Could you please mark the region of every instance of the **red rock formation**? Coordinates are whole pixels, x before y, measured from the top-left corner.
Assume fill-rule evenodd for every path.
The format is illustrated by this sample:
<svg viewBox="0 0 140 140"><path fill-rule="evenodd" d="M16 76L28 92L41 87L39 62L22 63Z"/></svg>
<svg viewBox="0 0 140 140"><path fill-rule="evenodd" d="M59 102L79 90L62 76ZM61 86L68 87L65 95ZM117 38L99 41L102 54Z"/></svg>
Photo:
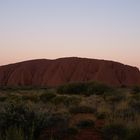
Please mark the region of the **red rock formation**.
<svg viewBox="0 0 140 140"><path fill-rule="evenodd" d="M140 72L138 68L111 61L100 60L92 59L80 58L72 57L70 58L62 58L54 60L48 60L44 59L27 61L3 66L0 67L0 86L55 86L64 84L72 82L78 82L95 81L99 81L110 85L119 86L124 85L129 86L136 85L140 84Z"/></svg>

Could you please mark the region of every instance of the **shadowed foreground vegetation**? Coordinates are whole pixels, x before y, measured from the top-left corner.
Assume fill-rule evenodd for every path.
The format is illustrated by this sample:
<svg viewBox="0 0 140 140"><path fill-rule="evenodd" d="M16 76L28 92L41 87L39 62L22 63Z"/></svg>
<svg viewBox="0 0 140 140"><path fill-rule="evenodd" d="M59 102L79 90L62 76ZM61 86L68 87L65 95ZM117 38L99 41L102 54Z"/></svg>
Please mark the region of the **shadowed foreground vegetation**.
<svg viewBox="0 0 140 140"><path fill-rule="evenodd" d="M140 138L140 87L138 86L131 88L115 88L104 85L98 83L93 82L89 83L75 83L58 87L54 89L48 88L36 88L30 87L26 88L14 87L1 87L0 92L0 140L139 140Z"/></svg>

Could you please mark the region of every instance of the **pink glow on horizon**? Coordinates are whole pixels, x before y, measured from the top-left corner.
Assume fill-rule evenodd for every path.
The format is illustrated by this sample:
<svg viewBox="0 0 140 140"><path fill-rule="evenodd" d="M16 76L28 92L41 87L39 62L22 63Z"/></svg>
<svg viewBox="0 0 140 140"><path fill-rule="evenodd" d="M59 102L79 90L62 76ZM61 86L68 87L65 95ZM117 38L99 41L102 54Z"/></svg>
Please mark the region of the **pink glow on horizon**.
<svg viewBox="0 0 140 140"><path fill-rule="evenodd" d="M63 57L69 57L73 56L90 58L101 59L116 61L126 64L139 67L140 69L140 15L139 17L140 9L140 1L129 0L107 0L109 1L101 0L68 0L70 1L62 0L46 0L48 1L40 0L26 0L22 1L16 0L12 1L8 0L6 1L0 1L0 15L1 19L0 34L0 65L18 62L33 59L42 59L40 58L53 59Z"/></svg>

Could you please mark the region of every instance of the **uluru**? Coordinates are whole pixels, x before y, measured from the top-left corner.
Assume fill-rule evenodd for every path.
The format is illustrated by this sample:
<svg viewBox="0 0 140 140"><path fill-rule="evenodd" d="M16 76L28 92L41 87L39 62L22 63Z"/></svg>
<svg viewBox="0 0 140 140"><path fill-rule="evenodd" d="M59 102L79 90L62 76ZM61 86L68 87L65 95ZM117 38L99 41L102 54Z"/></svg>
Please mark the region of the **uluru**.
<svg viewBox="0 0 140 140"><path fill-rule="evenodd" d="M93 59L83 58L73 57L69 57L67 58L61 58L52 60L46 59L42 59L26 61L8 65L0 66L0 86L52 86L52 87L70 83L77 82L84 82L95 81L104 83L109 85L116 86L129 86L140 85L140 72L138 68L116 62L104 60Z"/></svg>

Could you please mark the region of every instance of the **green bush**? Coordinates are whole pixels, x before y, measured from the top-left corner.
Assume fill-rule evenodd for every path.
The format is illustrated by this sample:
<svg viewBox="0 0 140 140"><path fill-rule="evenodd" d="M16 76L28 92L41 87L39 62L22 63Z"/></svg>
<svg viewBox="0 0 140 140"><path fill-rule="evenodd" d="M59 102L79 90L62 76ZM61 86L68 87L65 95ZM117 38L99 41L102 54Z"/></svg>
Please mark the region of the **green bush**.
<svg viewBox="0 0 140 140"><path fill-rule="evenodd" d="M139 101L140 99L140 94L134 94L131 96L131 100Z"/></svg>
<svg viewBox="0 0 140 140"><path fill-rule="evenodd" d="M114 89L111 87L107 85L100 83L93 82L89 84L87 93L90 95L95 95L93 94L98 95L103 95L104 93L113 92Z"/></svg>
<svg viewBox="0 0 140 140"><path fill-rule="evenodd" d="M1 110L0 115L0 131L2 134L6 134L6 133L9 129L10 128L21 128L24 132L24 134L25 140L30 140L30 138L34 139L34 140L38 138L41 132L46 126L48 121L47 120L48 114L36 112L32 110L32 108L27 105L22 104L8 103L10 104L6 104L3 110ZM5 136L6 138L6 135Z"/></svg>
<svg viewBox="0 0 140 140"><path fill-rule="evenodd" d="M85 94L87 91L88 85L84 83L72 83L58 87L57 92L57 93L62 94Z"/></svg>
<svg viewBox="0 0 140 140"><path fill-rule="evenodd" d="M64 99L64 105L66 105L68 107L72 106L76 106L79 105L80 101L81 103L81 98L73 96L69 96L71 97L67 97L65 101Z"/></svg>
<svg viewBox="0 0 140 140"><path fill-rule="evenodd" d="M22 129L18 128L10 128L6 131L6 135L5 140L26 140L24 138L24 134Z"/></svg>
<svg viewBox="0 0 140 140"><path fill-rule="evenodd" d="M105 112L101 113L97 113L96 115L97 119L101 120L105 119L107 115L106 114Z"/></svg>
<svg viewBox="0 0 140 140"><path fill-rule="evenodd" d="M115 94L107 97L107 102L112 103L110 104L115 103L113 104L117 103L122 102L120 101L125 100L125 96L123 96L125 95Z"/></svg>
<svg viewBox="0 0 140 140"><path fill-rule="evenodd" d="M71 127L67 129L67 134L71 136L71 135L75 135L78 134L79 131L78 130L76 127Z"/></svg>
<svg viewBox="0 0 140 140"><path fill-rule="evenodd" d="M130 130L127 136L126 140L139 140L140 138L140 128L136 128L131 130Z"/></svg>
<svg viewBox="0 0 140 140"><path fill-rule="evenodd" d="M74 114L83 113L96 113L97 110L94 108L87 106L76 106L78 107L74 107L70 108L70 113Z"/></svg>
<svg viewBox="0 0 140 140"><path fill-rule="evenodd" d="M7 100L7 96L0 96L0 102L3 102Z"/></svg>
<svg viewBox="0 0 140 140"><path fill-rule="evenodd" d="M119 140L124 140L126 137L128 130L124 125L120 124L107 124L109 125L105 125L102 130L102 132L104 140L114 140L112 139Z"/></svg>
<svg viewBox="0 0 140 140"><path fill-rule="evenodd" d="M40 100L45 103L52 101L56 96L56 94L52 93L44 93L40 95Z"/></svg>
<svg viewBox="0 0 140 140"><path fill-rule="evenodd" d="M55 97L54 97L52 101L55 105L63 104L68 107L72 106L76 106L81 102L81 98L73 96L59 95Z"/></svg>
<svg viewBox="0 0 140 140"><path fill-rule="evenodd" d="M66 85L61 86L57 88L57 93L62 94L75 94L90 95L94 95L92 94L100 95L104 94L106 92L112 92L114 89L111 87L104 84L94 82L90 82L84 83L84 82L82 83L73 83Z"/></svg>
<svg viewBox="0 0 140 140"><path fill-rule="evenodd" d="M64 138L64 136L67 132L67 130L69 126L69 116L67 114L63 114L55 113L51 115L48 119L48 123L46 129L48 133L46 134L45 132L45 137L46 135L45 139L52 140L52 139L57 140L63 140Z"/></svg>
<svg viewBox="0 0 140 140"><path fill-rule="evenodd" d="M136 113L133 109L129 108L125 108L127 109L120 109L115 111L115 117L125 120L134 120L135 116L135 112Z"/></svg>
<svg viewBox="0 0 140 140"><path fill-rule="evenodd" d="M62 104L66 104L65 103L68 98L68 96L62 95L61 96L57 96L53 99L53 103L56 105Z"/></svg>
<svg viewBox="0 0 140 140"><path fill-rule="evenodd" d="M140 101L138 100L131 100L129 103L129 105L131 108L132 109L136 112L140 113Z"/></svg>
<svg viewBox="0 0 140 140"><path fill-rule="evenodd" d="M55 113L50 116L48 118L47 128L57 128L55 127L60 128L61 128L62 131L62 129L65 130L69 127L68 126L69 116L67 114L63 114Z"/></svg>
<svg viewBox="0 0 140 140"><path fill-rule="evenodd" d="M7 98L8 101L16 102L20 102L22 99L22 97L18 95L14 94L9 94Z"/></svg>
<svg viewBox="0 0 140 140"><path fill-rule="evenodd" d="M22 98L23 101L30 101L35 103L39 102L39 96L37 95L23 95Z"/></svg>
<svg viewBox="0 0 140 140"><path fill-rule="evenodd" d="M95 124L93 120L83 120L79 122L78 122L77 126L76 124L77 127L82 129L85 128L89 128L94 127L94 123Z"/></svg>
<svg viewBox="0 0 140 140"><path fill-rule="evenodd" d="M133 86L132 92L133 94L137 94L140 93L140 86L135 86L134 88Z"/></svg>

